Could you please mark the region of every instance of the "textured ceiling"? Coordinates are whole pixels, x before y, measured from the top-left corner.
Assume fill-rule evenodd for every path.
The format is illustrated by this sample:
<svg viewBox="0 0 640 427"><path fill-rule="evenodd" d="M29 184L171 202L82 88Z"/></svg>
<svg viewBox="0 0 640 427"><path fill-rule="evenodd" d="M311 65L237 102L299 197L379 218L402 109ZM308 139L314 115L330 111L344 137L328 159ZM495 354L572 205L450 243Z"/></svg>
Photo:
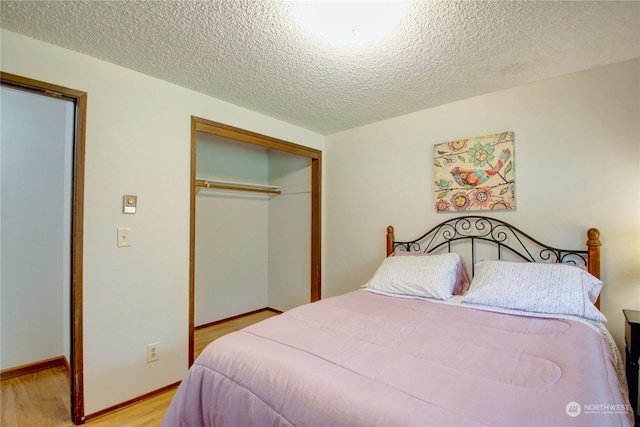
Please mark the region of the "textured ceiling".
<svg viewBox="0 0 640 427"><path fill-rule="evenodd" d="M209 1L0 1L0 27L76 51L153 76L311 130L326 134L518 85L633 58L640 57L640 2L422 1L411 4L397 31L379 44L358 49L328 45L301 29L293 17L294 2L243 0Z"/></svg>

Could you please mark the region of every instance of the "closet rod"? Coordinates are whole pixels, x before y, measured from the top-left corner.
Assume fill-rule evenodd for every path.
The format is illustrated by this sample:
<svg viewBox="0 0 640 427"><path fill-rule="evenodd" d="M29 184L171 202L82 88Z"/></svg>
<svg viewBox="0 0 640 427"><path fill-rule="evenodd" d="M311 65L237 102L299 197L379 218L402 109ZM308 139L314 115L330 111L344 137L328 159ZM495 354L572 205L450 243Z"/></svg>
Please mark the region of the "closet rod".
<svg viewBox="0 0 640 427"><path fill-rule="evenodd" d="M204 188L219 189L233 190L253 192L272 194L281 194L279 187L269 186L263 186L256 184L230 183L230 182L196 179L196 187Z"/></svg>

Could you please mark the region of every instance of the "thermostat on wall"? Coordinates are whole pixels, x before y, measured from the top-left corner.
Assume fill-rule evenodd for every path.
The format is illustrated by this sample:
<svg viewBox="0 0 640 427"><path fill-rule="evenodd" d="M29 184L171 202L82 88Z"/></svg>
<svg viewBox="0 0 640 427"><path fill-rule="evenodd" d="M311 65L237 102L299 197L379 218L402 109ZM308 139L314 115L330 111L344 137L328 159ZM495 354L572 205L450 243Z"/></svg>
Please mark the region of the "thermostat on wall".
<svg viewBox="0 0 640 427"><path fill-rule="evenodd" d="M137 201L137 196L133 195L124 195L123 198L123 212L126 214L134 214L136 213Z"/></svg>

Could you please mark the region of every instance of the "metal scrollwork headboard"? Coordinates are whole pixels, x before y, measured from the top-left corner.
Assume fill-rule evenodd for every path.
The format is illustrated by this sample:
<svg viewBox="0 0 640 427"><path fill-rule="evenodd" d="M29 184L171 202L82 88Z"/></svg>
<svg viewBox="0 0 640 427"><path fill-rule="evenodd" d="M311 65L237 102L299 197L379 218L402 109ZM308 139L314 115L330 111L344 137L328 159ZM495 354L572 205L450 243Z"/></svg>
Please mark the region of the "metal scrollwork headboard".
<svg viewBox="0 0 640 427"><path fill-rule="evenodd" d="M570 263L578 265L586 265L590 274L600 278L600 250L599 231L593 227L587 231L587 249L561 249L542 243L515 227L501 220L482 216L464 216L450 219L439 224L418 238L410 241L395 241L393 226L387 227L387 256L396 251L421 252L427 253L452 252L452 247L456 242L467 241L470 245L472 274L477 255L477 242L487 242L497 248L497 255L492 259L503 259L507 253L519 260L530 262L557 263Z"/></svg>

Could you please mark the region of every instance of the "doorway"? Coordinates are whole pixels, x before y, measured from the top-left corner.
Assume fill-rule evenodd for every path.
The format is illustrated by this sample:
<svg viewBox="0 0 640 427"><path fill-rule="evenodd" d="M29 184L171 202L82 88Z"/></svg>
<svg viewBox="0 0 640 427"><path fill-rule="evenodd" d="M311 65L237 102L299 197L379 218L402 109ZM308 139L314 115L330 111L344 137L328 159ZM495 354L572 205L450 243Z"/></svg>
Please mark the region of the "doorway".
<svg viewBox="0 0 640 427"><path fill-rule="evenodd" d="M189 366L194 360L195 296L195 276L196 206L196 184L197 144L198 134L208 134L224 138L228 141L243 143L273 151L300 156L310 161L311 179L311 189L310 248L309 293L311 302L319 300L321 296L320 255L320 232L321 168L321 151L299 145L204 119L192 117L191 124L191 178L190 250L189 321Z"/></svg>
<svg viewBox="0 0 640 427"><path fill-rule="evenodd" d="M66 274L62 276L61 282L67 285L66 296L61 292L63 310L67 310L69 324L66 334L68 343L68 354L63 355L69 365L71 380L70 388L71 420L76 424L84 423L83 361L82 348L82 266L84 170L85 137L87 93L7 73L2 72L0 76L2 86L12 90L25 91L35 95L54 98L72 103L68 112L70 117L69 136L70 142L68 151L58 161L62 162L65 155L68 166L67 182L65 186L67 193L67 205L63 214L68 224L66 231L60 231L60 235L67 243L59 249L63 254L60 261ZM28 160L21 160L18 167L27 170L32 166ZM39 368L37 363L23 365L24 372ZM50 181L44 180L39 183L45 190ZM28 193L23 195L25 200L38 195ZM41 124L36 117L31 125L37 127ZM35 247L41 242L37 240L28 243ZM18 368L13 374L22 373ZM3 188L10 183L3 182ZM47 142L47 138L42 138L43 143ZM64 204L60 199L60 206ZM30 208L24 206L25 211ZM3 206L3 217L5 210Z"/></svg>

